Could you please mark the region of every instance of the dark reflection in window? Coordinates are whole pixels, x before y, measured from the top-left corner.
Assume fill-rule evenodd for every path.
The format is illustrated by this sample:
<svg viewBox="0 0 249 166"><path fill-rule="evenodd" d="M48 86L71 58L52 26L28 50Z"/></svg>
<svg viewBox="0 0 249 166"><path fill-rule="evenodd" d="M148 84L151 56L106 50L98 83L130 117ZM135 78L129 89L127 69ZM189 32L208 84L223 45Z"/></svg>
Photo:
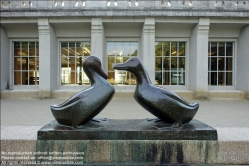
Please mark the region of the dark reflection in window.
<svg viewBox="0 0 249 166"><path fill-rule="evenodd" d="M185 42L156 42L155 45L155 69L156 73L155 82L156 85L185 85ZM161 72L156 72L159 71Z"/></svg>
<svg viewBox="0 0 249 166"><path fill-rule="evenodd" d="M220 86L232 86L233 84L233 77L232 79L233 71L233 43L231 42L209 42L208 61L208 72L209 70L208 77L208 81L209 85ZM211 54L211 58L210 56Z"/></svg>
<svg viewBox="0 0 249 166"><path fill-rule="evenodd" d="M39 83L39 43L37 42L14 42L14 85L38 85Z"/></svg>

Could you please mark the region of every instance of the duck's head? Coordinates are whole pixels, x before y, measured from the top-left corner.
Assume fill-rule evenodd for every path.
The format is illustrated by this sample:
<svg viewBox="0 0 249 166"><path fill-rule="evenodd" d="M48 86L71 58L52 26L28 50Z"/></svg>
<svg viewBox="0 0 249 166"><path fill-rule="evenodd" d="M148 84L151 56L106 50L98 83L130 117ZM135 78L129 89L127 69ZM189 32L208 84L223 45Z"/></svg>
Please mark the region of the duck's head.
<svg viewBox="0 0 249 166"><path fill-rule="evenodd" d="M104 72L101 67L101 63L99 59L97 57L93 56L88 56L90 57L87 57L85 61L84 60L83 68L87 75L92 73L87 72L91 70L88 69L90 69L98 74L104 78L107 79L108 77Z"/></svg>
<svg viewBox="0 0 249 166"><path fill-rule="evenodd" d="M114 66L114 69L120 70L124 70L128 71L133 72L137 69L140 64L141 66L141 61L137 58L134 57L129 59L124 63L122 64L118 64Z"/></svg>

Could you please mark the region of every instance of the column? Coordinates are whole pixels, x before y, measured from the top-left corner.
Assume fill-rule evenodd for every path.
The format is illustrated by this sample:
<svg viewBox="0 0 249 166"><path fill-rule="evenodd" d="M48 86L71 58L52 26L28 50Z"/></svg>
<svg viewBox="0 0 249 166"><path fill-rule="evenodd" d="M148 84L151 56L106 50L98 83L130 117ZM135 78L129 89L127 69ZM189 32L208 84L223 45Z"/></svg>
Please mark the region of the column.
<svg viewBox="0 0 249 166"><path fill-rule="evenodd" d="M143 26L141 38L141 59L147 71L153 85L155 82L155 18L145 18L144 26Z"/></svg>
<svg viewBox="0 0 249 166"><path fill-rule="evenodd" d="M208 18L199 18L199 21L197 25L192 28L192 30L190 38L190 45L189 66L189 86L190 90L193 90L195 95L194 97L197 98L202 98L204 99L208 98L208 39L209 31L210 19Z"/></svg>
<svg viewBox="0 0 249 166"><path fill-rule="evenodd" d="M57 42L55 34L53 27L49 24L48 19L49 18L42 18L38 19L39 40L39 71L40 75L39 82L39 97L42 98L50 98L51 96L51 92L56 88L58 77L58 72L57 74L58 68L58 62L57 47Z"/></svg>
<svg viewBox="0 0 249 166"><path fill-rule="evenodd" d="M238 45L237 50L238 50L236 66L236 89L244 91L245 95L245 98L249 99L249 61L249 57L248 55L249 49L248 45L249 41L249 24L241 29L240 34L238 40Z"/></svg>
<svg viewBox="0 0 249 166"><path fill-rule="evenodd" d="M107 60L106 56L105 58L104 45L105 45L104 40L104 29L102 23L102 18L92 18L91 27L91 55L93 55L99 58L102 64L102 67L106 73L107 69L104 64L106 64Z"/></svg>
<svg viewBox="0 0 249 166"><path fill-rule="evenodd" d="M10 55L10 41L7 34L6 30L2 27L0 25L0 33L1 41L0 45L1 51L1 58L0 62L1 70L1 92L6 89L8 89L14 85L10 85L11 80L10 79Z"/></svg>

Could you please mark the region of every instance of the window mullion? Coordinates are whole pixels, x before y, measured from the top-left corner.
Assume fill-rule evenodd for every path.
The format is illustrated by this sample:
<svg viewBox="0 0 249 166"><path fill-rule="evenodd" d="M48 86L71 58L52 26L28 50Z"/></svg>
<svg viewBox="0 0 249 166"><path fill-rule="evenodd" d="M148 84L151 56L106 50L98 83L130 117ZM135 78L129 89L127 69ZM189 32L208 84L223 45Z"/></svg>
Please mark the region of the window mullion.
<svg viewBox="0 0 249 166"><path fill-rule="evenodd" d="M171 54L171 41L170 43L170 48L169 53L170 65L169 70L170 68L169 74L170 72L170 76L169 79L170 77L169 84L170 85L171 85L171 81L172 73L171 66L172 68L171 62L172 64L171 57L172 59Z"/></svg>
<svg viewBox="0 0 249 166"><path fill-rule="evenodd" d="M30 58L29 47L29 41L28 44L28 57L26 59L27 68L28 70L27 69L28 75L27 85L31 84L30 83L30 79L29 81L30 75L29 77L30 71L30 67L29 62Z"/></svg>
<svg viewBox="0 0 249 166"><path fill-rule="evenodd" d="M218 83L219 75L219 70L218 65L219 51L219 44L217 41L217 47L216 52L217 50L216 61L216 66L217 64L216 71L216 75L217 73L216 78L216 86L219 86L219 81Z"/></svg>
<svg viewBox="0 0 249 166"><path fill-rule="evenodd" d="M67 45L68 46L68 50L67 63L67 83L69 86L69 65L70 61L69 52L70 51L69 48L69 41Z"/></svg>
<svg viewBox="0 0 249 166"><path fill-rule="evenodd" d="M226 42L225 42L224 55L224 83L223 83L225 87L226 85Z"/></svg>
<svg viewBox="0 0 249 166"><path fill-rule="evenodd" d="M76 59L77 57L76 52L76 48L77 42L75 42L75 46L74 57L74 83L76 86L77 82L77 78L76 80L77 76L77 64L75 63L77 63Z"/></svg>
<svg viewBox="0 0 249 166"><path fill-rule="evenodd" d="M20 42L20 69L21 67L20 78L21 78L20 83L22 86L22 78L23 80L22 75L22 71L23 73L22 68L22 42Z"/></svg>
<svg viewBox="0 0 249 166"><path fill-rule="evenodd" d="M179 72L178 74L179 70L179 57L178 53L179 49L179 42L177 42L177 45L176 52L177 50L176 55L177 56L176 59L177 66L176 64L177 68L177 76L176 74L177 78L177 85L179 85L179 81L178 83L179 77Z"/></svg>
<svg viewBox="0 0 249 166"><path fill-rule="evenodd" d="M164 59L162 58L164 58L163 54L164 50L164 47L163 46L165 42L162 42L162 47L161 60L162 61L161 66L161 70L162 80L161 85L163 85L164 79L164 72L165 72L163 68Z"/></svg>

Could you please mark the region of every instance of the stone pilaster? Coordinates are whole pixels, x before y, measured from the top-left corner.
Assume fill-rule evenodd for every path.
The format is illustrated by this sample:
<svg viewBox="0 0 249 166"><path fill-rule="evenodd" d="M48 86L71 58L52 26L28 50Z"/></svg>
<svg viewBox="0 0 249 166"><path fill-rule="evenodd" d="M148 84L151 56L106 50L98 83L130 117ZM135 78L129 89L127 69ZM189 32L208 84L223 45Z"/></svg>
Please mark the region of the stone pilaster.
<svg viewBox="0 0 249 166"><path fill-rule="evenodd" d="M155 18L145 18L144 26L143 26L141 38L141 59L148 73L152 83L153 85L155 81Z"/></svg>
<svg viewBox="0 0 249 166"><path fill-rule="evenodd" d="M39 69L40 74L39 83L39 97L42 98L50 98L51 96L51 91L55 88L58 77L58 76L55 71L57 71L57 61L55 60L57 56L56 50L57 46L55 35L53 28L49 23L47 18L41 18L39 19L38 20L39 40Z"/></svg>
<svg viewBox="0 0 249 166"><path fill-rule="evenodd" d="M189 86L190 90L194 90L195 98L208 98L208 39L209 31L210 19L208 18L199 18L199 20L198 24L194 27L192 29L190 40L190 53L189 60L190 58L189 67Z"/></svg>
<svg viewBox="0 0 249 166"><path fill-rule="evenodd" d="M105 64L107 58L103 55L105 55L104 50L105 43L104 42L104 28L102 24L102 18L92 18L91 27L91 55L93 55L99 58L102 63L104 69L105 69L103 64Z"/></svg>
<svg viewBox="0 0 249 166"><path fill-rule="evenodd" d="M9 75L10 77L10 41L6 31L3 27L0 26L0 33L1 41L0 45L1 55L0 66L1 68L0 72L1 70L0 76L1 74L1 91L5 90L7 87L7 89L13 86L14 85L10 85L10 81L11 82Z"/></svg>
<svg viewBox="0 0 249 166"><path fill-rule="evenodd" d="M238 49L237 59L236 64L237 62L236 73L236 87L239 91L240 90L244 91L245 95L245 98L249 99L249 64L248 66L249 58L248 54L249 50L248 44L249 42L249 24L241 29L239 38L238 39Z"/></svg>

